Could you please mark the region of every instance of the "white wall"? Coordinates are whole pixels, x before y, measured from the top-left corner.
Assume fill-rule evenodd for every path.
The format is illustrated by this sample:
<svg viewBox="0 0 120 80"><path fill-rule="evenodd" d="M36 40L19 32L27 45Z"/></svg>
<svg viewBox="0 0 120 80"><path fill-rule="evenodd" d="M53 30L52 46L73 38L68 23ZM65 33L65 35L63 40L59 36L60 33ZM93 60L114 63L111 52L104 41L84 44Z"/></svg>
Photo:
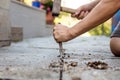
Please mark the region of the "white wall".
<svg viewBox="0 0 120 80"><path fill-rule="evenodd" d="M11 31L10 29L11 25L10 24L9 11L9 0L0 0L0 40L4 40L2 41L6 40L10 40L10 35L11 37L10 33L11 34L10 30Z"/></svg>
<svg viewBox="0 0 120 80"><path fill-rule="evenodd" d="M0 47L7 46L9 46L11 42L11 27L9 15L9 4L10 0L0 0Z"/></svg>
<svg viewBox="0 0 120 80"><path fill-rule="evenodd" d="M46 36L51 35L51 29L48 29L46 26L46 22L45 18L46 20L46 15L44 10L40 10L36 8L30 7L19 2L14 1L12 0L10 4L10 8L11 22L13 27L22 27L23 29L23 37L26 38L32 38Z"/></svg>

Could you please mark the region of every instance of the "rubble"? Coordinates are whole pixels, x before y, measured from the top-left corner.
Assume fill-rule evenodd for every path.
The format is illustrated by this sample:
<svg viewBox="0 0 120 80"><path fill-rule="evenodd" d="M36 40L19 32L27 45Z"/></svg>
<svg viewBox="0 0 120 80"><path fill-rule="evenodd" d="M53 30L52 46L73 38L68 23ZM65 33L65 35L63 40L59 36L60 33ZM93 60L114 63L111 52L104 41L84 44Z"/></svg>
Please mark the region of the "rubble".
<svg viewBox="0 0 120 80"><path fill-rule="evenodd" d="M102 69L100 70L104 69L107 69L108 68L108 64L104 62L100 61L96 61L92 62L88 62L87 65L89 67L91 67L95 69Z"/></svg>

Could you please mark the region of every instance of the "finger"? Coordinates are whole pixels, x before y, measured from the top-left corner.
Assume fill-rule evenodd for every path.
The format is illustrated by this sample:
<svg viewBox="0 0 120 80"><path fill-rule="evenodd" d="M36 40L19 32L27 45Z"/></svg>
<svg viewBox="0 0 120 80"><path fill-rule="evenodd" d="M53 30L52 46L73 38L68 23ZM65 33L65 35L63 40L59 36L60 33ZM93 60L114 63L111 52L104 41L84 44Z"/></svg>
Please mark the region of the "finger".
<svg viewBox="0 0 120 80"><path fill-rule="evenodd" d="M80 14L81 10L82 9L77 8L79 9L76 9L76 12L71 15L72 17L76 17Z"/></svg>
<svg viewBox="0 0 120 80"><path fill-rule="evenodd" d="M71 17L75 18L75 13L73 13L72 12Z"/></svg>
<svg viewBox="0 0 120 80"><path fill-rule="evenodd" d="M53 33L56 29L56 26L54 27L53 28Z"/></svg>
<svg viewBox="0 0 120 80"><path fill-rule="evenodd" d="M78 18L81 13L81 11L75 13L75 17Z"/></svg>
<svg viewBox="0 0 120 80"><path fill-rule="evenodd" d="M54 31L53 34L55 40L57 40L58 37L57 36L59 35L57 31Z"/></svg>
<svg viewBox="0 0 120 80"><path fill-rule="evenodd" d="M87 10L84 15L85 18L89 13Z"/></svg>
<svg viewBox="0 0 120 80"><path fill-rule="evenodd" d="M79 19L83 19L84 17L85 12L83 10L81 13L77 18Z"/></svg>
<svg viewBox="0 0 120 80"><path fill-rule="evenodd" d="M60 24L58 24L54 26L53 29L54 30L60 29L58 28L62 25Z"/></svg>
<svg viewBox="0 0 120 80"><path fill-rule="evenodd" d="M59 32L55 31L53 34L54 38L56 41L57 42L61 42L59 40L59 36L60 38Z"/></svg>

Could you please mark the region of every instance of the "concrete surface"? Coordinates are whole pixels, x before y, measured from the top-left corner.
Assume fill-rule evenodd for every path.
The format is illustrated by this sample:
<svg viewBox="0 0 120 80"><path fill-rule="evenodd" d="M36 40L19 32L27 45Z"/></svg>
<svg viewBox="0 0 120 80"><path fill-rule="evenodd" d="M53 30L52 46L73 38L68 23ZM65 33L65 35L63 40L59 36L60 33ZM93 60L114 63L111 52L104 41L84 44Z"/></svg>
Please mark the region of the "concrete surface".
<svg viewBox="0 0 120 80"><path fill-rule="evenodd" d="M8 11L9 7L10 0L1 0L0 3L0 8L7 9Z"/></svg>
<svg viewBox="0 0 120 80"><path fill-rule="evenodd" d="M2 46L6 46L10 45L11 31L11 27L9 13L9 6L10 0L1 0L0 3L0 48Z"/></svg>
<svg viewBox="0 0 120 80"><path fill-rule="evenodd" d="M17 43L11 43L13 44L9 47L0 48L0 78L6 78L16 80L59 80L59 68L50 68L49 66L51 62L57 62L59 61L59 57L56 57L59 55L58 44L55 42L53 37L41 37L43 38L39 38L27 39L21 42ZM70 58L63 59L68 62L73 61L79 62L77 67L72 67L64 71L63 80L119 80L120 78L120 58L118 57L114 57L110 51L109 46L109 37L100 36L84 37L82 36L75 39L65 43L63 43L63 46L65 50L65 53L70 55ZM102 61L107 63L109 67L105 70L99 70L91 68L85 65L90 61Z"/></svg>

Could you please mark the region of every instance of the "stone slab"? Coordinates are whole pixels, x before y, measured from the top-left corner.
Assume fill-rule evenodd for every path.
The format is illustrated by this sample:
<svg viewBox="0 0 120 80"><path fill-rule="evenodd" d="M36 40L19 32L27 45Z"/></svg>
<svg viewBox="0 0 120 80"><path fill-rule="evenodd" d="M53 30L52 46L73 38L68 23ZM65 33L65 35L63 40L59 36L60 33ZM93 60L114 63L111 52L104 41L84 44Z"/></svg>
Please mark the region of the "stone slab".
<svg viewBox="0 0 120 80"><path fill-rule="evenodd" d="M11 40L14 42L22 41L23 39L23 28L21 27L11 27Z"/></svg>
<svg viewBox="0 0 120 80"><path fill-rule="evenodd" d="M10 0L0 0L0 8L7 9L9 9Z"/></svg>
<svg viewBox="0 0 120 80"><path fill-rule="evenodd" d="M9 47L0 48L0 77L5 78L12 78L16 80L22 79L23 80L59 80L59 68L55 69L56 68L50 68L49 66L51 62L57 62L59 61L59 57L57 57L59 54L59 49L58 45L55 41L53 37L42 37L44 38L39 38L27 39L21 42L15 43L11 43L13 44ZM70 58L66 58L65 61L70 62L70 61L74 61L78 62L78 66L76 67L72 67L66 70L64 73L63 78L64 76L63 80L75 80L75 78L79 80L119 80L120 70L120 58L118 57L114 57L111 52L109 48L109 43L110 39L108 37L100 36L94 36L90 37L79 37L71 41L62 44L65 50L65 53L70 55ZM91 68L86 65L88 61L102 61L107 63L109 67L105 70L100 70Z"/></svg>
<svg viewBox="0 0 120 80"><path fill-rule="evenodd" d="M10 26L11 28L10 20L9 16L10 18L9 14L8 5L9 0L1 0L0 3L0 47L5 46L5 45L8 46L10 45L11 39L11 29Z"/></svg>

